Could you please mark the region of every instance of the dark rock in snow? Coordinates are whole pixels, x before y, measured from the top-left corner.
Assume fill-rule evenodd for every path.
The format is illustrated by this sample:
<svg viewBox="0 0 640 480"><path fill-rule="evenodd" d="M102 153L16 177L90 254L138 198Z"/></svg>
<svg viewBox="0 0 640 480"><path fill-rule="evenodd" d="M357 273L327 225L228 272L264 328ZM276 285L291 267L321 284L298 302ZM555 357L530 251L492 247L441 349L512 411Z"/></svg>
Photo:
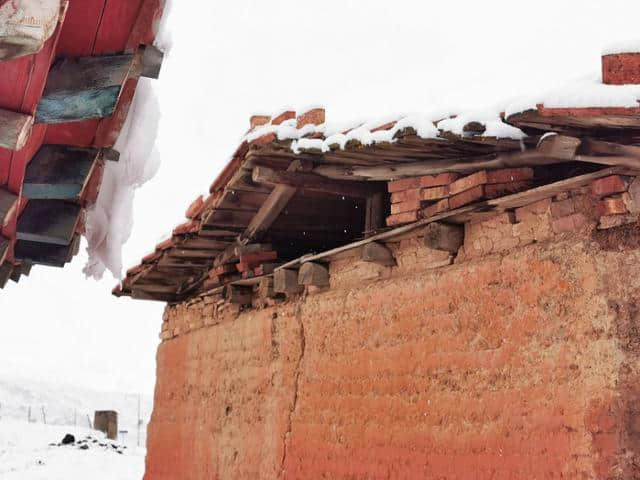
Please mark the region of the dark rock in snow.
<svg viewBox="0 0 640 480"><path fill-rule="evenodd" d="M74 436L70 434L66 434L61 443L64 445L72 444L75 443L75 438Z"/></svg>
<svg viewBox="0 0 640 480"><path fill-rule="evenodd" d="M89 448L89 446L85 444L82 445L81 446L80 444L79 449L88 450Z"/></svg>

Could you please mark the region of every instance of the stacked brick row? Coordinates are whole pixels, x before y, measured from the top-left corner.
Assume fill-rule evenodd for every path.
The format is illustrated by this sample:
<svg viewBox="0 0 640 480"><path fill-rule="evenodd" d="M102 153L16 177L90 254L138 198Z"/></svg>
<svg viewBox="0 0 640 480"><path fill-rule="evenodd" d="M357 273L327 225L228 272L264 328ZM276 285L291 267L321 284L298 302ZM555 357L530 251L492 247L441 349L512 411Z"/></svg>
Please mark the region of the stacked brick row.
<svg viewBox="0 0 640 480"><path fill-rule="evenodd" d="M456 209L478 201L495 198L525 190L531 187L534 174L532 168L510 168L489 171L484 170L462 177L454 173L446 173L435 175L409 178L388 182L388 190L391 194L391 214L386 221L388 226L394 226L414 222L422 218L428 218L443 212Z"/></svg>
<svg viewBox="0 0 640 480"><path fill-rule="evenodd" d="M617 175L614 175L594 181L591 185L591 192L593 196L599 199L597 206L600 219L599 219L598 229L606 229L638 221L640 214L640 180L636 177L632 177Z"/></svg>
<svg viewBox="0 0 640 480"><path fill-rule="evenodd" d="M494 253L504 252L513 248L551 239L555 236L569 233L586 232L594 228L605 229L635 222L640 218L640 181L633 177L614 175L595 180L589 185L569 190L556 195L504 213L483 221L473 221L465 224L465 236L464 245L458 255L458 261Z"/></svg>
<svg viewBox="0 0 640 480"><path fill-rule="evenodd" d="M278 252L269 244L254 244L243 247L234 260L230 263L226 263L213 268L209 271L208 278L205 282L205 289L210 289L230 282L257 277L271 273L279 264L274 262L278 259Z"/></svg>

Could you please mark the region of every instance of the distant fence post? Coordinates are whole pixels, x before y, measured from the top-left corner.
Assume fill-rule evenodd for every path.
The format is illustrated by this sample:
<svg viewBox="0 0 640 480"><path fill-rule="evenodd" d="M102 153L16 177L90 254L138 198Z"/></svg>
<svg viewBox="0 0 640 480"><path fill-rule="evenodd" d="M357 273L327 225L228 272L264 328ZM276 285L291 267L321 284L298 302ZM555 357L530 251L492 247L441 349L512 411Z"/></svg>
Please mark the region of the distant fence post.
<svg viewBox="0 0 640 480"><path fill-rule="evenodd" d="M31 417L31 407L29 404L28 409L28 423L31 423L32 422Z"/></svg>
<svg viewBox="0 0 640 480"><path fill-rule="evenodd" d="M42 412L43 422L45 425L47 424L46 419L46 414L44 405L43 404L41 408Z"/></svg>
<svg viewBox="0 0 640 480"><path fill-rule="evenodd" d="M89 414L86 415L87 418L89 429L93 429L93 428L90 418Z"/></svg>

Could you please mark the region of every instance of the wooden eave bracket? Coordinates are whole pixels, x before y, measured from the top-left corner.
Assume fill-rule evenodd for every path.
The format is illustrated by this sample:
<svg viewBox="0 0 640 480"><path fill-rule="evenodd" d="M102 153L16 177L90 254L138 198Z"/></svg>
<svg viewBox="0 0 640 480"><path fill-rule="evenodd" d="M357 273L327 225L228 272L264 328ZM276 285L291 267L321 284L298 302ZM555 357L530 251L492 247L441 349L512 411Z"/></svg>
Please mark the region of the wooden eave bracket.
<svg viewBox="0 0 640 480"><path fill-rule="evenodd" d="M67 0L42 0L38 1L28 0L13 0L8 4L2 3L0 10L0 61L5 61L23 56L37 53L42 49L45 43L53 34L58 23L64 19L68 2Z"/></svg>
<svg viewBox="0 0 640 480"><path fill-rule="evenodd" d="M29 137L34 121L32 116L17 112L0 109L0 147L10 150L15 151L22 149L25 145Z"/></svg>

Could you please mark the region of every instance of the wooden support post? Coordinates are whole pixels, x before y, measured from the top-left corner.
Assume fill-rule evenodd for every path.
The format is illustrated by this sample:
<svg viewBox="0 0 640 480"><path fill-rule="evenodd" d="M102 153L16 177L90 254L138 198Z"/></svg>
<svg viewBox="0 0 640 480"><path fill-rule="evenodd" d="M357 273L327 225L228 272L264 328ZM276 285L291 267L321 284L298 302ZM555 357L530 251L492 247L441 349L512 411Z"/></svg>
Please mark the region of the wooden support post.
<svg viewBox="0 0 640 480"><path fill-rule="evenodd" d="M272 225L297 191L296 186L282 185L276 185L258 211L252 218L242 235L243 239L253 239L258 237ZM295 159L289 166L287 172L294 172L302 168L302 163Z"/></svg>
<svg viewBox="0 0 640 480"><path fill-rule="evenodd" d="M26 142L29 137L34 120L32 116L16 112L0 109L0 147L16 151L21 149L25 146Z"/></svg>
<svg viewBox="0 0 640 480"><path fill-rule="evenodd" d="M380 243L375 242L371 242L364 245L362 252L361 259L366 262L375 263L382 266L395 266L396 262L390 249Z"/></svg>
<svg viewBox="0 0 640 480"><path fill-rule="evenodd" d="M329 286L329 273L326 267L317 263L308 262L302 264L298 273L298 284L308 286L324 287Z"/></svg>
<svg viewBox="0 0 640 480"><path fill-rule="evenodd" d="M284 293L288 295L303 292L303 287L298 282L298 273L296 270L288 269L275 270L273 277L274 277L274 291L277 293Z"/></svg>
<svg viewBox="0 0 640 480"><path fill-rule="evenodd" d="M275 293L273 285L274 284L273 277L267 276L261 278L258 287L258 295L261 299L272 298L275 296Z"/></svg>
<svg viewBox="0 0 640 480"><path fill-rule="evenodd" d="M242 305L250 305L252 301L253 296L253 292L250 287L246 287L234 285L225 285L225 298L231 303Z"/></svg>
<svg viewBox="0 0 640 480"><path fill-rule="evenodd" d="M387 214L384 201L385 201L385 194L381 192L367 197L366 204L365 231L365 237L373 236L379 228L384 227Z"/></svg>
<svg viewBox="0 0 640 480"><path fill-rule="evenodd" d="M464 241L464 227L460 225L454 225L435 222L427 225L424 230L424 245L430 249L446 251L452 253L456 253L462 245Z"/></svg>

